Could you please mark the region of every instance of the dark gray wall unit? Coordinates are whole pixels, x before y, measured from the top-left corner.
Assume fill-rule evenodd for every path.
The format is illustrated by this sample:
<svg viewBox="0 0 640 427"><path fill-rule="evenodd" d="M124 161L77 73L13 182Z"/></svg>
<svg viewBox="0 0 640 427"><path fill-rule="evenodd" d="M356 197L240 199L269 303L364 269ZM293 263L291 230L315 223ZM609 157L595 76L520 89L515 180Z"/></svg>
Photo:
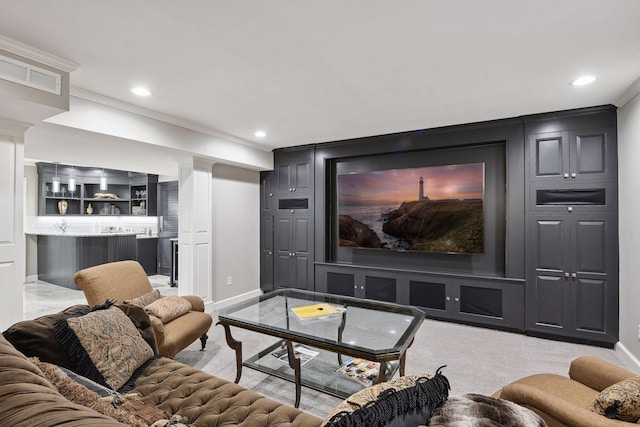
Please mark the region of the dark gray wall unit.
<svg viewBox="0 0 640 427"><path fill-rule="evenodd" d="M261 287L266 291L282 286L298 286L317 291L397 302L419 306L431 317L608 345L616 340L618 284L617 227L616 114L613 105L583 109L326 143L274 151L275 169L262 174L261 213ZM470 162L485 163L485 249L483 254L463 254L396 252L383 249L352 249L338 245L336 193L338 174L373 170L379 168L407 167ZM290 260L294 245L312 244L311 252L302 252L314 261L313 278L304 286L300 266ZM281 208L283 199L303 199L309 199L308 209L287 211ZM296 239L295 217L304 224ZM313 165L314 173L309 175L308 165Z"/></svg>
<svg viewBox="0 0 640 427"><path fill-rule="evenodd" d="M618 257L616 112L612 107L584 111L533 117L526 123L527 141L527 193L527 298L526 317L527 331L533 334L556 336L611 346L618 340Z"/></svg>
<svg viewBox="0 0 640 427"><path fill-rule="evenodd" d="M136 239L136 259L143 267L147 275L153 275L157 274L157 255L158 237L142 237Z"/></svg>
<svg viewBox="0 0 640 427"><path fill-rule="evenodd" d="M126 260L136 260L136 235L112 235L106 234L98 236L38 235L38 279L46 282L70 288L77 289L73 281L73 276L78 270L105 263Z"/></svg>

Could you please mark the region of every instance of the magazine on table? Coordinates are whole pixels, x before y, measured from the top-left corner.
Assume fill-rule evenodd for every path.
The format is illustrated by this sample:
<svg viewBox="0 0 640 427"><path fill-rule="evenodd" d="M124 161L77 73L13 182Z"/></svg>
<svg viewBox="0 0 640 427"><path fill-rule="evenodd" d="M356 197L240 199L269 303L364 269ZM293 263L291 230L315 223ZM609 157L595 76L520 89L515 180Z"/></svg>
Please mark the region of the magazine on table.
<svg viewBox="0 0 640 427"><path fill-rule="evenodd" d="M341 307L337 307L327 303L319 303L310 305L295 307L291 308L292 313L300 320L303 321L314 319L323 319L330 318L338 314L342 313L345 309Z"/></svg>
<svg viewBox="0 0 640 427"><path fill-rule="evenodd" d="M301 366L307 363L320 353L302 345L297 344L293 346L294 350L294 357L300 360ZM285 364L289 364L287 347L283 347L271 353L275 357L280 361Z"/></svg>
<svg viewBox="0 0 640 427"><path fill-rule="evenodd" d="M380 363L370 361L360 358L351 358L346 360L341 367L336 370L336 372L357 381L366 386L370 386L377 380L379 373L379 369Z"/></svg>

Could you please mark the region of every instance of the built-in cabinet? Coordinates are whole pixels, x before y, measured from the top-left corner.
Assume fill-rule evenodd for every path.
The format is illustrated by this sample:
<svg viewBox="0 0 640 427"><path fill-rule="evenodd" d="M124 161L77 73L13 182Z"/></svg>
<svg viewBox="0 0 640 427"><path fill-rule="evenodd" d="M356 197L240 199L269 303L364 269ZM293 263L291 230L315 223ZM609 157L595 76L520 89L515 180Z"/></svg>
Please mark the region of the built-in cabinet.
<svg viewBox="0 0 640 427"><path fill-rule="evenodd" d="M430 317L520 331L535 335L610 346L618 340L618 224L616 107L605 106L529 116L487 123L366 138L274 151L274 170L261 173L261 289L269 291L283 286L418 306ZM430 150L468 149L484 145L504 141L505 185L484 188L487 205L496 194L506 194L504 206L494 203L498 211L485 212L485 219L505 218L504 231L492 246L485 243L485 254L478 256L420 255L370 251L348 252L336 244L337 233L332 222L336 214L335 196L330 192L335 180L337 162L367 158L384 163L384 155L392 155L400 150L423 155ZM497 157L488 157L496 171Z"/></svg>
<svg viewBox="0 0 640 427"><path fill-rule="evenodd" d="M157 190L158 176L123 171L76 167L43 163L38 163L39 195L39 215L132 215L155 216L157 212ZM54 192L53 178L56 176L60 178L60 186L59 191ZM100 190L100 178L104 175L107 180L107 190ZM76 184L72 188L69 181L72 176Z"/></svg>
<svg viewBox="0 0 640 427"><path fill-rule="evenodd" d="M411 305L421 308L431 318L456 320L476 324L494 325L510 329L522 330L524 326L524 280L469 277L446 274L423 273L391 269L373 268L325 263L317 263L316 268L315 283L316 291Z"/></svg>
<svg viewBox="0 0 640 427"><path fill-rule="evenodd" d="M313 290L314 235L313 200L313 149L305 148L279 151L275 159L274 170L261 174L261 236L261 288L266 291L284 287Z"/></svg>
<svg viewBox="0 0 640 427"><path fill-rule="evenodd" d="M618 256L617 191L615 113L608 111L590 115L557 117L528 124L528 161L529 173L527 209L527 330L533 333L556 335L584 341L612 345L618 340Z"/></svg>

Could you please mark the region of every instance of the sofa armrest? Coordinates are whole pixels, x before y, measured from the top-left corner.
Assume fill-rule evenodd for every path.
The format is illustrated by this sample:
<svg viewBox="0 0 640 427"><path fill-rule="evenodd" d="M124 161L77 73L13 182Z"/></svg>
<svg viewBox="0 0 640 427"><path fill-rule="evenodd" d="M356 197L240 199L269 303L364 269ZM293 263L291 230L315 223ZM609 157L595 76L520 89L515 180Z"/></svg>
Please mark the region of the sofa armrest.
<svg viewBox="0 0 640 427"><path fill-rule="evenodd" d="M197 311L204 312L204 302L201 297L192 295L188 295L186 296L180 296L183 298L187 300L191 303L193 311Z"/></svg>
<svg viewBox="0 0 640 427"><path fill-rule="evenodd" d="M569 377L574 380L579 382L597 391L601 391L614 384L625 379L635 376L635 374L611 363L601 359L591 356L582 356L572 361L569 371Z"/></svg>
<svg viewBox="0 0 640 427"><path fill-rule="evenodd" d="M149 314L149 318L155 334L158 349L162 348L164 344L165 338L164 326L162 322L158 317Z"/></svg>
<svg viewBox="0 0 640 427"><path fill-rule="evenodd" d="M540 389L523 384L513 383L502 388L500 392L500 397L531 409L537 412L545 418L545 414L551 417L565 425L571 427L612 427L633 426L638 425L617 420L609 419L584 408L572 405Z"/></svg>

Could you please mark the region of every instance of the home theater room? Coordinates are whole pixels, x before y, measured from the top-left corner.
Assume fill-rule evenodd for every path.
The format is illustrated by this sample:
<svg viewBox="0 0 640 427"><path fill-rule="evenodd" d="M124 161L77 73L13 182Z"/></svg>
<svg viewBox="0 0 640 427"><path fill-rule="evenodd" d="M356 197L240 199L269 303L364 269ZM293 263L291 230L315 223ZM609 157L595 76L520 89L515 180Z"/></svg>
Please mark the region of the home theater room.
<svg viewBox="0 0 640 427"><path fill-rule="evenodd" d="M0 422L6 426L301 427L606 427L640 425L640 290L635 269L640 247L640 227L637 222L640 145L640 5L637 0L412 0L402 1L184 0L85 1L0 0Z"/></svg>

